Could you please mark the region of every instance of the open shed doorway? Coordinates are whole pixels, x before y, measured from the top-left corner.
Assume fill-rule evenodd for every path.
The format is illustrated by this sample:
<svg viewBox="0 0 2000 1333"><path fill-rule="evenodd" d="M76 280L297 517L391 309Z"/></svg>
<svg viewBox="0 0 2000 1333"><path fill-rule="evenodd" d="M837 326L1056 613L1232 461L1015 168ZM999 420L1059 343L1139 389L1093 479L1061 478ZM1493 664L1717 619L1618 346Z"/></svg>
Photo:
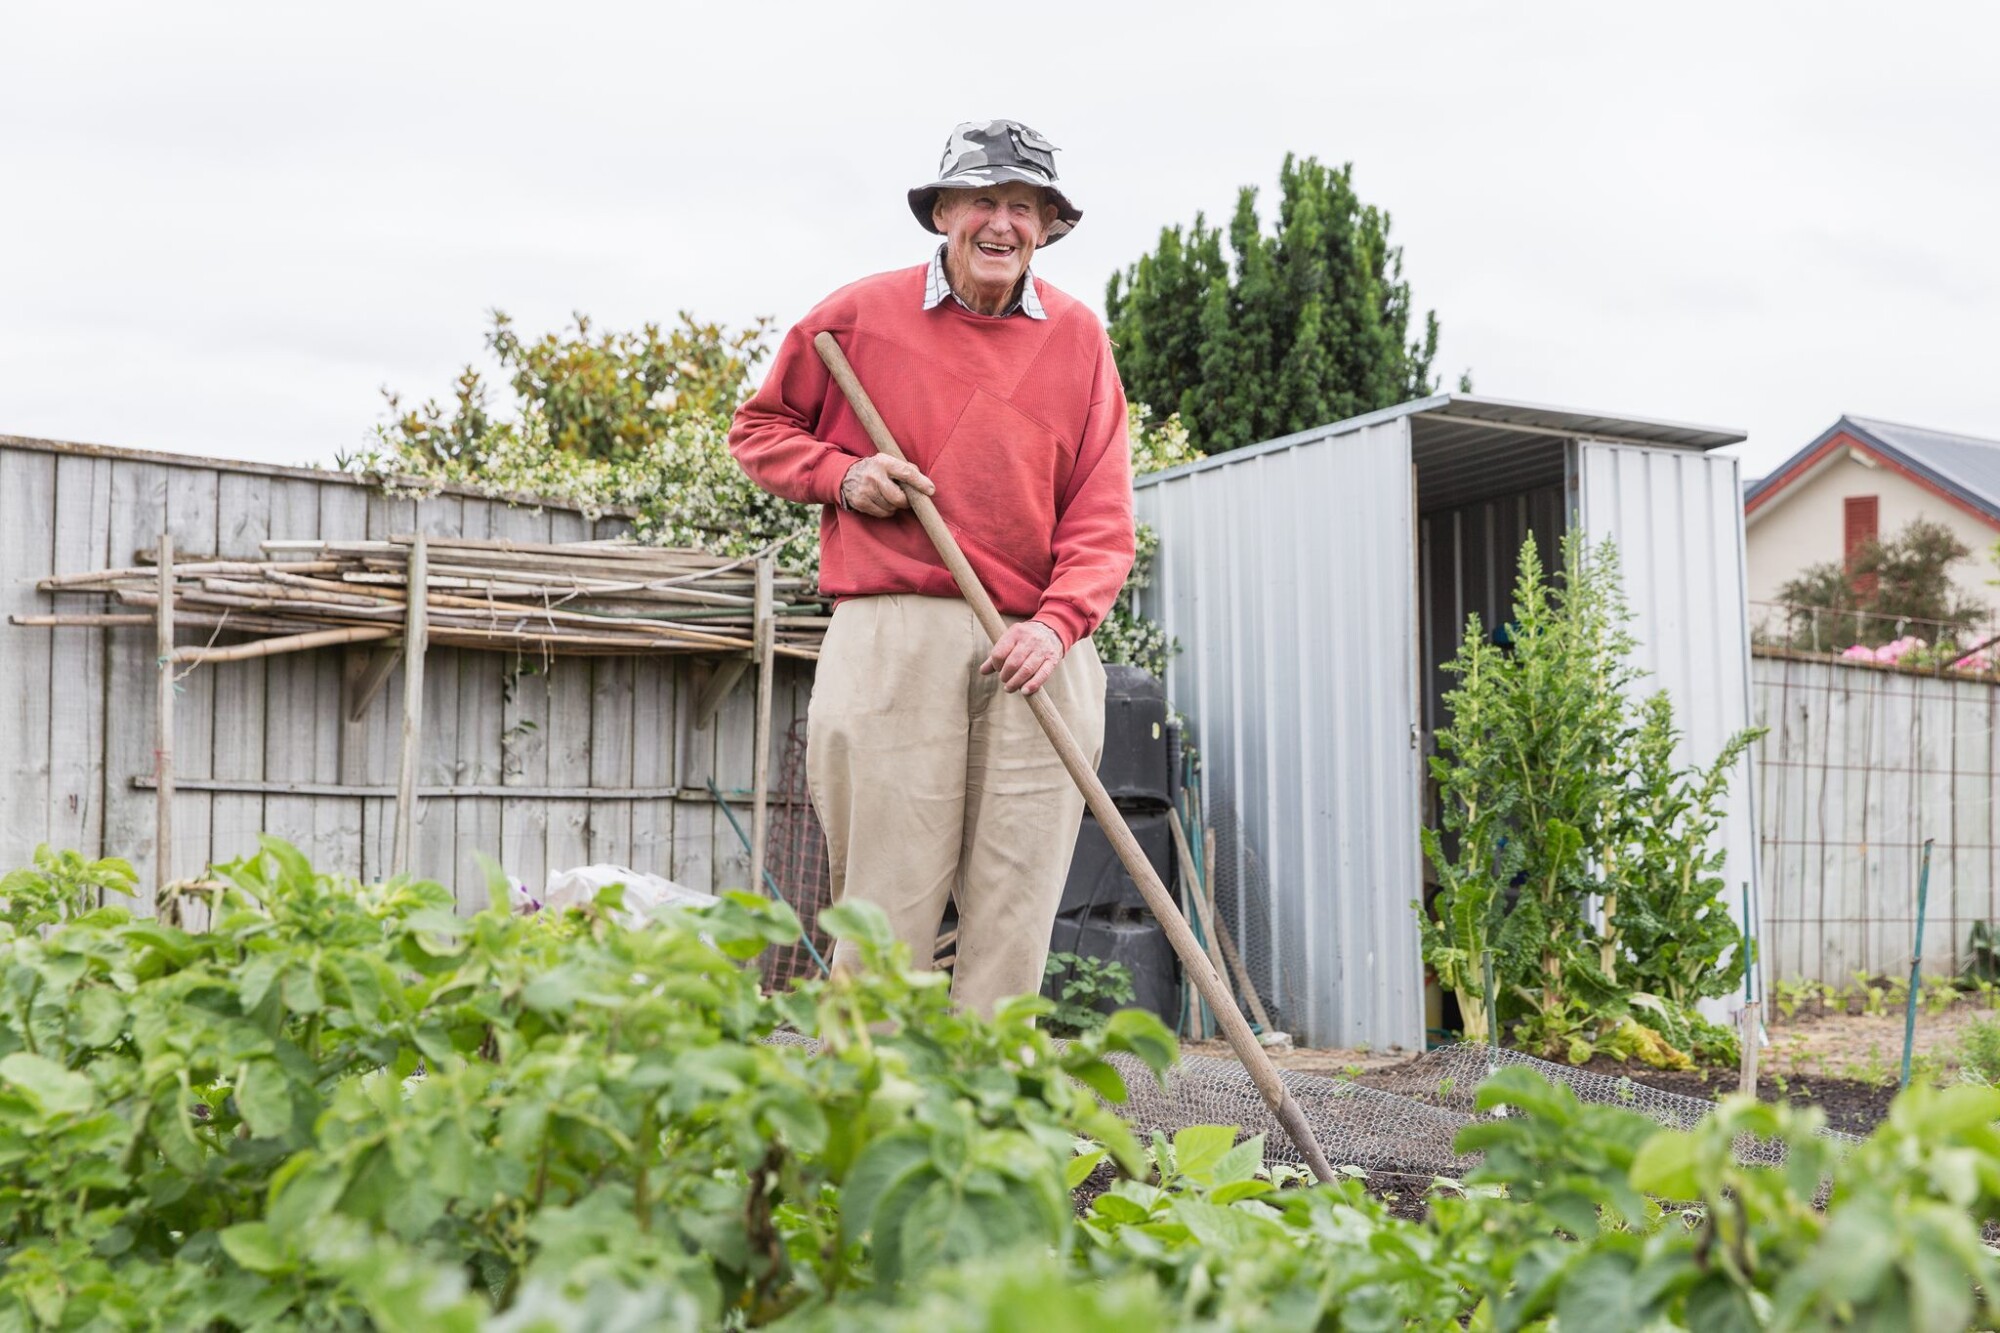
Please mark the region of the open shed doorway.
<svg viewBox="0 0 2000 1333"><path fill-rule="evenodd" d="M1417 544L1418 697L1421 721L1421 815L1426 827L1437 828L1442 819L1441 794L1429 771L1438 731L1450 723L1445 697L1457 684L1446 668L1459 651L1471 615L1477 615L1482 632L1490 637L1510 620L1523 543L1532 536L1544 570L1559 567L1561 542L1573 515L1574 443L1561 435L1498 431L1489 423L1467 424L1418 415L1411 421ZM1425 1024L1433 1039L1461 1025L1455 999L1425 977ZM1425 910L1430 911L1437 888L1434 868L1425 859L1421 869Z"/></svg>
<svg viewBox="0 0 2000 1333"><path fill-rule="evenodd" d="M1573 441L1557 435L1519 432L1419 415L1411 423L1417 517L1420 696L1424 753L1433 754L1435 733L1447 722L1444 697L1455 685L1445 667L1457 653L1470 615L1476 614L1488 635L1509 620L1522 543L1532 534L1545 570L1558 566L1561 539L1570 526L1573 465ZM1435 822L1434 802L1426 800L1426 820Z"/></svg>

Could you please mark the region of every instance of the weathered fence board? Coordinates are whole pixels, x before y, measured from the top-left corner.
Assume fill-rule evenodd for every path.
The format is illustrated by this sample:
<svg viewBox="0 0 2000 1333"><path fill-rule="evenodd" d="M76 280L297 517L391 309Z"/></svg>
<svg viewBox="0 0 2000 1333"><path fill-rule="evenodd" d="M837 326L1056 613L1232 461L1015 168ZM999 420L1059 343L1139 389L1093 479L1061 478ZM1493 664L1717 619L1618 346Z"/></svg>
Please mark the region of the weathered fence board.
<svg viewBox="0 0 2000 1333"><path fill-rule="evenodd" d="M1756 724L1768 728L1756 763L1763 828L1765 954L1772 974L1846 984L1858 973L1898 975L1907 971L1915 942L1917 868L1922 841L1935 839L1923 950L1926 973L1944 974L1958 969L1971 924L2000 917L2000 817L1994 809L2000 769L2000 738L1995 735L1997 683L1760 652L1751 663Z"/></svg>
<svg viewBox="0 0 2000 1333"><path fill-rule="evenodd" d="M94 846L100 842L103 828L105 630L88 628L58 628L51 631L49 708L51 781L47 838L52 845L67 847ZM102 459L58 455L56 462L52 573L82 572L102 567L108 543L110 464ZM32 596L32 589L24 584L12 592Z"/></svg>
<svg viewBox="0 0 2000 1333"><path fill-rule="evenodd" d="M549 659L438 648L426 661L425 718L416 872L448 882L467 908L486 904L480 853L537 889L551 869L612 860L699 888L746 887L747 862L704 786L709 776L741 798L752 773L753 674L740 682L705 729L691 717L708 665L687 657ZM259 555L265 539L379 539L416 532L542 542L615 536L622 523L557 508L516 507L465 492L417 500L388 496L348 476L0 437L0 616L57 609L33 584L51 574L130 564L168 529L182 557ZM198 785L175 793L175 874L254 852L260 831L291 840L323 868L375 878L386 873L392 838L403 674L396 669L358 717L350 718L358 683L384 648L359 645L180 670L175 752L177 774ZM26 863L40 841L133 860L150 908L155 816L154 772L155 651L150 627L44 629L0 624L0 868ZM803 712L811 668L788 660L778 665L774 751L781 757L784 729ZM180 642L205 643L212 630L188 626ZM279 790L286 783L313 784L310 793Z"/></svg>
<svg viewBox="0 0 2000 1333"><path fill-rule="evenodd" d="M50 680L52 631L45 628L16 628L0 646L0 774L20 811L23 826L34 831L37 839L46 836L49 823L52 767L50 749ZM53 560L53 542L47 518L55 484L55 458L0 454L0 560L46 569ZM0 586L0 616L40 610L33 587L11 582Z"/></svg>

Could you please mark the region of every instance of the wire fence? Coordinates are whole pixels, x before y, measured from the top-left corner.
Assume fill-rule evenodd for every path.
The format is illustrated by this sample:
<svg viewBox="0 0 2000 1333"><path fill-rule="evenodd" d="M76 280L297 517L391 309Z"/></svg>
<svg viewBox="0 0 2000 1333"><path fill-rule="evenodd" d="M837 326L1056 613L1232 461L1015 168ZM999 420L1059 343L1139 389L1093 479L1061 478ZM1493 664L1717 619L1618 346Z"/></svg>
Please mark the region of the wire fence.
<svg viewBox="0 0 2000 1333"><path fill-rule="evenodd" d="M2000 677L2000 613L1990 612L1949 620L1890 615L1853 609L1774 601L1750 601L1749 616L1753 646L1761 649L1806 653L1936 675Z"/></svg>
<svg viewBox="0 0 2000 1333"><path fill-rule="evenodd" d="M831 900L828 854L823 830L809 794L806 758L807 742L806 719L795 719L787 733L784 756L777 773L767 835L766 866L784 900L796 911L822 957L831 960L832 940L819 927L818 917ZM764 955L764 984L768 990L788 989L795 979L819 976L819 964L801 942L769 950Z"/></svg>

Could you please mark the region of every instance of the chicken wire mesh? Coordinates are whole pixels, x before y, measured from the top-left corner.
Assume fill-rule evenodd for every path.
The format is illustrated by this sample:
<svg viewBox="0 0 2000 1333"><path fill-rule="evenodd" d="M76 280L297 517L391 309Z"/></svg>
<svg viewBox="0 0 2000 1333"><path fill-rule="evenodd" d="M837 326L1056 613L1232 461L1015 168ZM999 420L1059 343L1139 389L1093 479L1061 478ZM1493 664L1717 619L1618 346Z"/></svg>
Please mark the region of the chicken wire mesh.
<svg viewBox="0 0 2000 1333"><path fill-rule="evenodd" d="M806 757L807 739L806 720L796 719L787 732L784 756L777 772L767 830L766 867L784 901L792 907L823 958L831 958L832 941L818 926L819 913L831 902L826 840L808 789ZM765 988L778 991L789 987L796 978L819 976L819 964L801 942L767 951L762 964Z"/></svg>
<svg viewBox="0 0 2000 1333"><path fill-rule="evenodd" d="M1217 915L1226 928L1275 1030L1294 1032L1307 1003L1301 988L1307 974L1302 935L1277 930L1272 916L1270 883L1261 859L1246 835L1229 787L1219 784L1206 790L1205 835L1212 835L1213 855L1202 849L1213 884ZM1234 975L1227 979L1233 989L1240 989Z"/></svg>
<svg viewBox="0 0 2000 1333"><path fill-rule="evenodd" d="M1453 1150L1458 1131L1484 1116L1474 1108L1477 1086L1498 1066L1524 1066L1573 1091L1581 1102L1632 1110L1670 1128L1691 1129L1716 1107L1710 1100L1665 1092L1631 1079L1584 1071L1481 1044L1458 1044L1437 1049L1401 1066L1367 1075L1370 1083L1281 1069L1280 1073L1329 1161L1377 1173L1432 1177L1462 1177L1479 1159ZM1184 1056L1161 1084L1135 1058L1116 1054L1110 1058L1128 1084L1128 1100L1115 1108L1137 1131L1169 1133L1194 1124L1235 1125L1248 1135L1265 1134L1267 1161L1304 1165L1304 1158L1275 1119L1242 1066L1231 1060ZM1775 1165L1784 1162L1784 1145L1745 1137L1736 1144L1739 1159L1746 1163ZM1824 1136L1852 1144L1854 1136L1823 1129Z"/></svg>
<svg viewBox="0 0 2000 1333"><path fill-rule="evenodd" d="M1405 1065L1369 1075L1372 1084L1290 1070L1279 1071L1329 1162L1375 1174L1423 1179L1460 1178L1480 1163L1478 1155L1458 1153L1452 1145L1461 1129L1489 1115L1474 1109L1477 1086L1498 1066L1524 1066L1569 1089L1584 1103L1613 1106L1645 1115L1665 1127L1687 1131L1716 1109L1712 1100L1664 1092L1631 1079L1588 1072L1480 1044L1459 1044L1432 1051ZM1235 1125L1242 1137L1265 1135L1265 1161L1303 1167L1305 1159L1271 1113L1243 1066L1227 1059L1184 1055L1161 1082L1133 1056L1115 1053L1107 1058L1127 1083L1128 1099L1112 1108L1143 1137L1155 1131L1167 1136L1192 1125ZM1735 1144L1738 1160L1751 1165L1781 1165L1785 1159L1784 1144L1743 1135ZM783 1031L768 1040L818 1049L815 1040ZM1860 1141L1854 1135L1822 1128L1821 1135L1847 1146Z"/></svg>

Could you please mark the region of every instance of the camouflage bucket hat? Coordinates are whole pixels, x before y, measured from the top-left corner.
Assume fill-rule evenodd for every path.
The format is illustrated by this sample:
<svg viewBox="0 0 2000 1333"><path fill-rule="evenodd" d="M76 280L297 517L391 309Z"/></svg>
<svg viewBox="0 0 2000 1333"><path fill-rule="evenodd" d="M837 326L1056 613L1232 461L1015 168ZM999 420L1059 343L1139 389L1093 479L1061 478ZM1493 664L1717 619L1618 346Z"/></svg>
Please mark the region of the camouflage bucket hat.
<svg viewBox="0 0 2000 1333"><path fill-rule="evenodd" d="M941 190L987 186L1019 181L1044 188L1059 214L1041 243L1046 246L1066 235L1083 216L1058 186L1054 160L1055 146L1039 134L1015 120L964 122L954 128L944 150L937 181L909 190L908 199L912 213L926 230L938 235L931 213Z"/></svg>

